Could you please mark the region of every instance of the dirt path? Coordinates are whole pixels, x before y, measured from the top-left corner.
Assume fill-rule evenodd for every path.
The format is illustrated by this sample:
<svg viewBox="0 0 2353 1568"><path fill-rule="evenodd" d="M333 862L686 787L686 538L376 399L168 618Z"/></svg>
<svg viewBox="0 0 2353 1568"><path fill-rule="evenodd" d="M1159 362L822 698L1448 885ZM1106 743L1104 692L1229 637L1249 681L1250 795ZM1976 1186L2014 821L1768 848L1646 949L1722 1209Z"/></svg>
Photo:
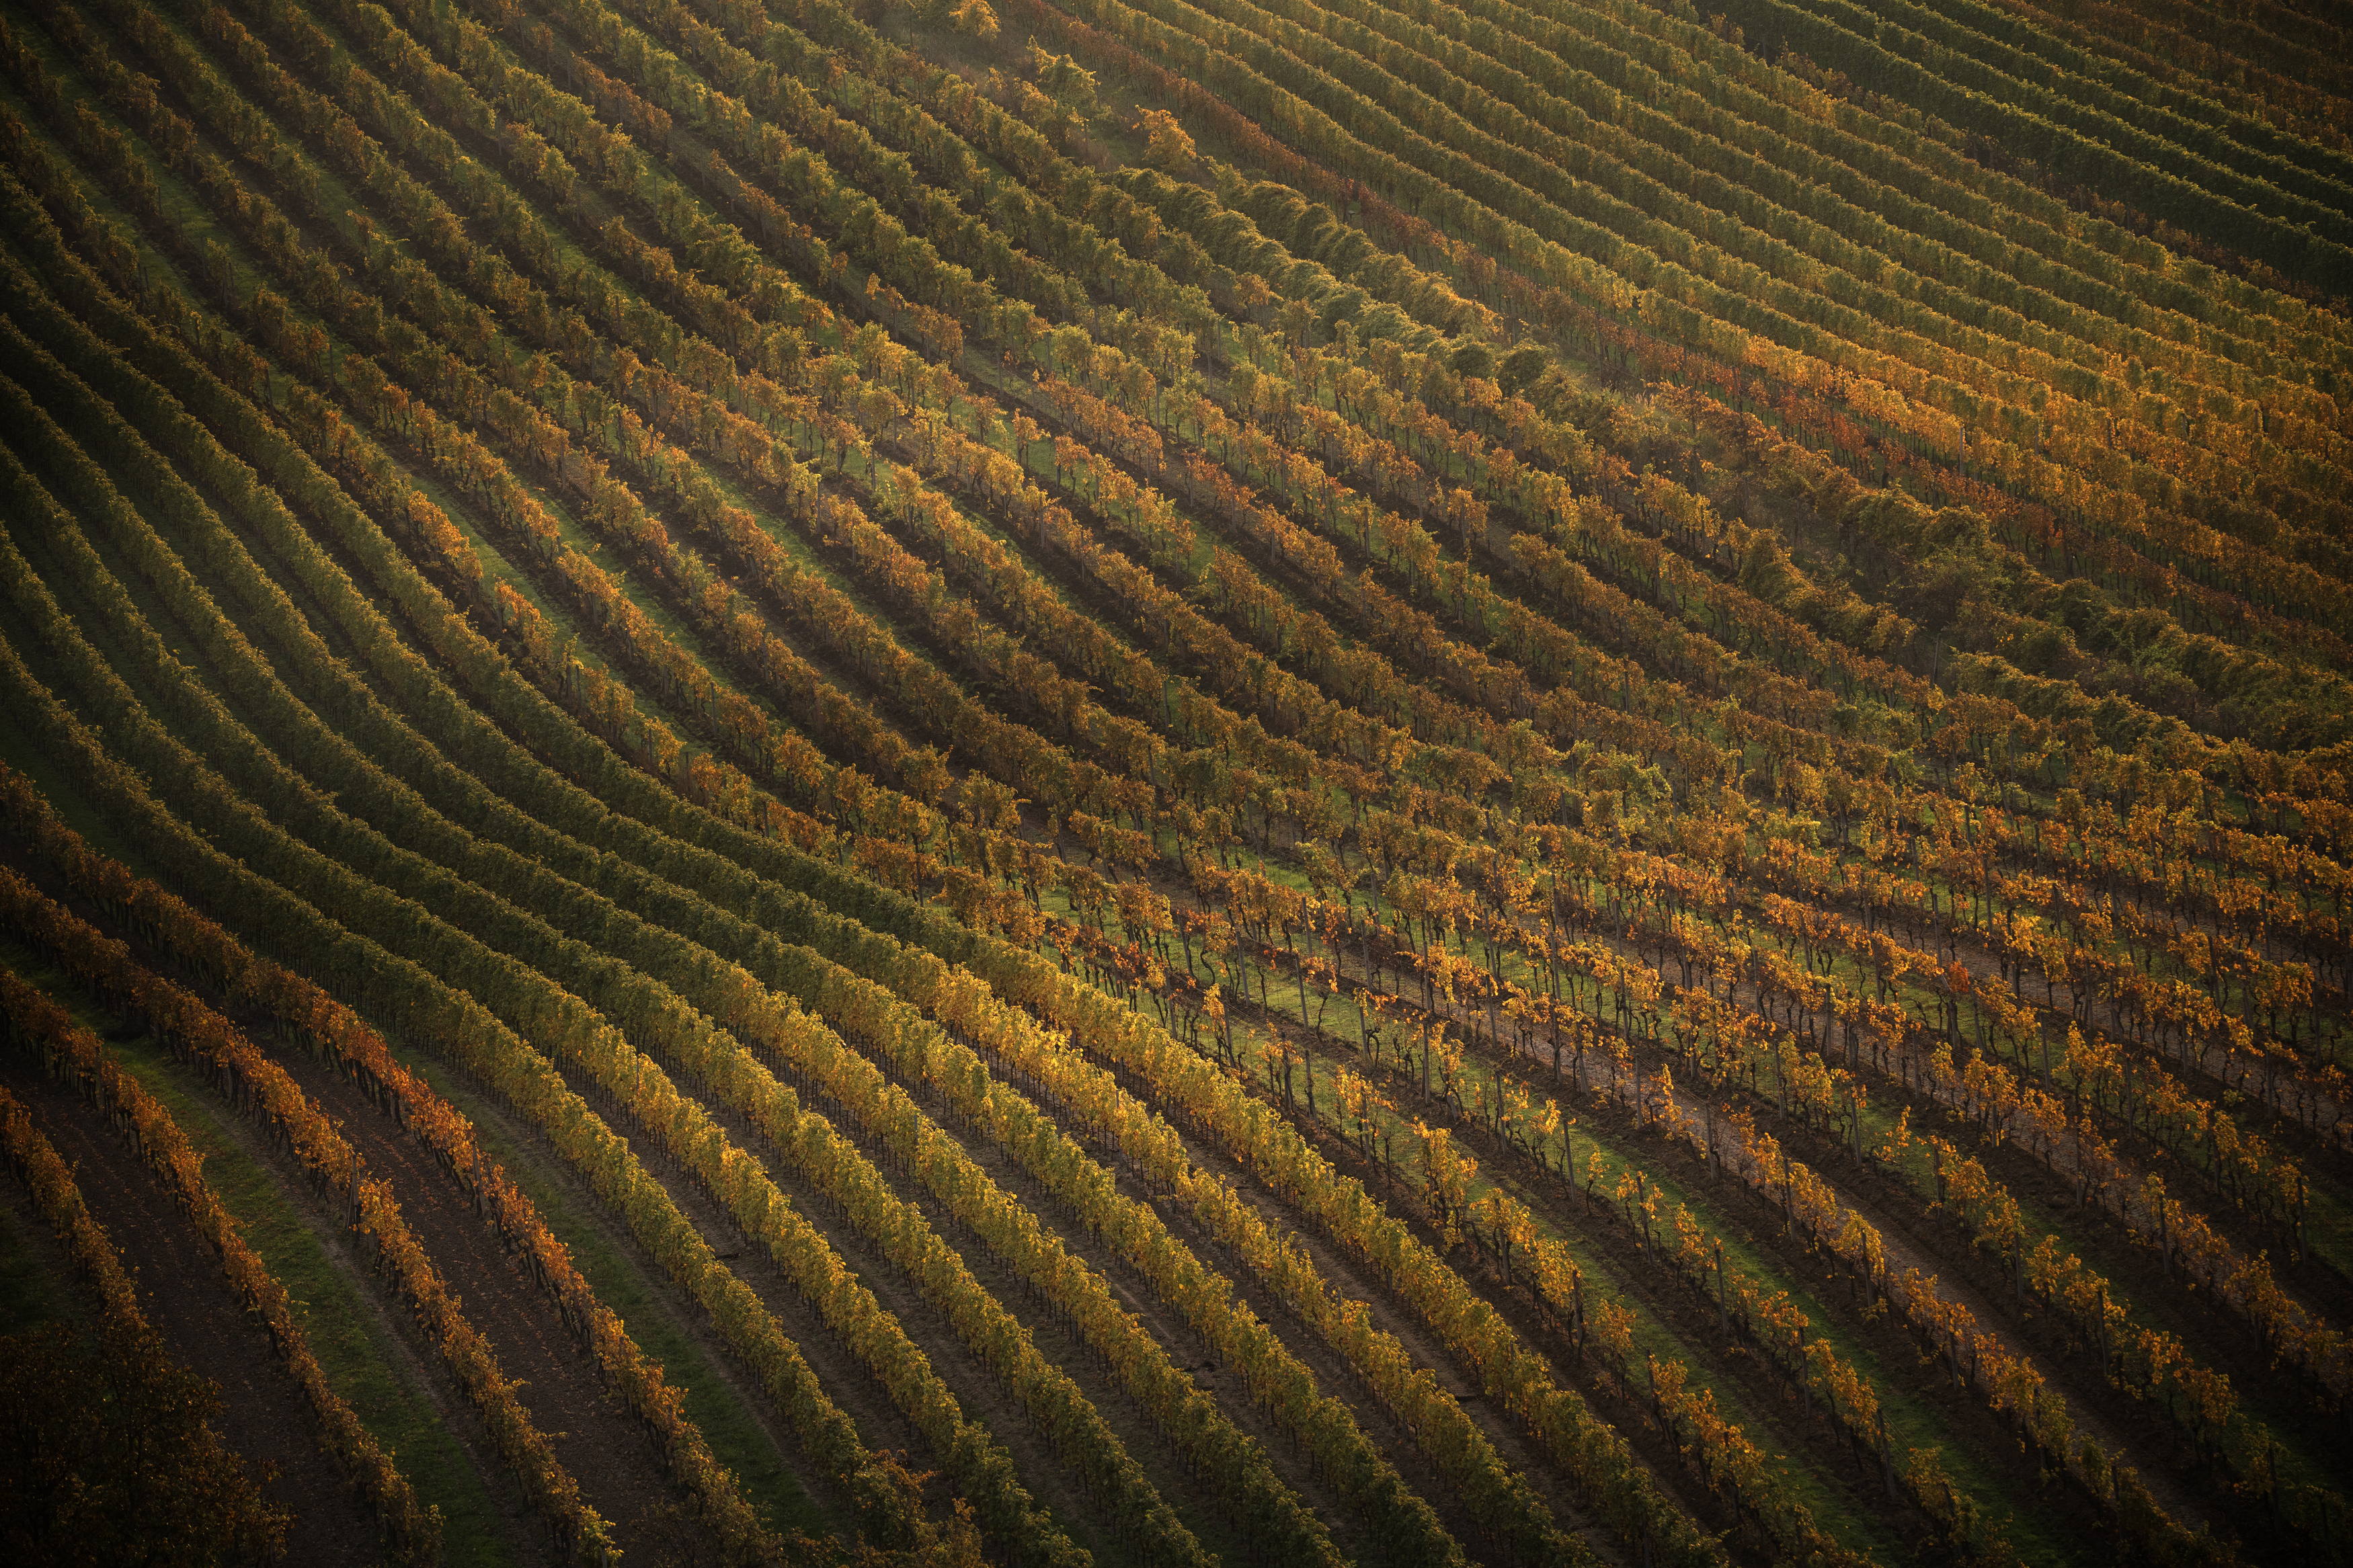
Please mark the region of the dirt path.
<svg viewBox="0 0 2353 1568"><path fill-rule="evenodd" d="M605 1092L585 1078L567 1071L567 1080L614 1129L628 1136L645 1165L702 1237L776 1317L782 1331L795 1342L828 1394L849 1415L870 1449L900 1451L917 1472L936 1469L938 1458L922 1432L893 1405L886 1389L759 1248L748 1242L723 1209L661 1151L657 1138L636 1128ZM923 1350L968 1420L981 1420L1009 1451L1024 1485L1083 1546L1101 1546L1089 1539L1092 1514L1020 1408L974 1360L943 1319L887 1260L872 1254L828 1201L810 1192L772 1159L763 1142L745 1138L739 1120L706 1100L705 1109L760 1163L803 1216L832 1243L849 1269L898 1320L912 1342ZM935 1513L944 1512L953 1491L936 1473L925 1491ZM645 1255L617 1227L609 1234L641 1259ZM776 1430L783 1453L797 1453L787 1432ZM653 1278L663 1276L648 1258L642 1264ZM745 1373L742 1386L756 1391L757 1384Z"/></svg>
<svg viewBox="0 0 2353 1568"><path fill-rule="evenodd" d="M2066 1392L2079 1432L2128 1462L2141 1455L2136 1467L2154 1498L2192 1533L2212 1522L2208 1510L2172 1479L2163 1432L2152 1433L2143 1422L2122 1419L2107 1408L2109 1391L2104 1383L2093 1387L2062 1373L2048 1353L2033 1348L1980 1289L1963 1278L1953 1258L1883 1205L1859 1194L1854 1181L1836 1178L1836 1151L1808 1151L1807 1155L1845 1204L1881 1232L1892 1274L1913 1268L1937 1280L1938 1294L1968 1309L1981 1331L2044 1377L2048 1386ZM1569 1096L1599 1095L1623 1109L1633 1106L1639 1087L1620 1075L1604 1053L1588 1053L1582 1067L1567 1063ZM1535 1085L1549 1084L1550 1061L1503 1046L1499 1049ZM1802 1144L1811 1142L1792 1129L1784 1135ZM1897 1079L1877 1074L1888 1087L1901 1088ZM1482 1055L1498 1048L1491 1042Z"/></svg>
<svg viewBox="0 0 2353 1568"><path fill-rule="evenodd" d="M0 1054L0 1079L33 1110L38 1126L71 1167L83 1197L132 1274L142 1310L175 1360L218 1382L225 1401L217 1429L255 1472L275 1466L277 1476L263 1487L264 1496L295 1516L286 1542L288 1562L343 1568L380 1562L374 1512L319 1444L314 1414L257 1324L241 1308L221 1275L218 1260L142 1163L78 1096L48 1080L17 1053ZM507 1533L514 1562L537 1563L538 1534L525 1519L514 1518Z"/></svg>
<svg viewBox="0 0 2353 1568"><path fill-rule="evenodd" d="M1616 1540L1582 1510L1552 1464L1508 1414L1489 1401L1419 1319L1377 1276L1298 1216L1249 1166L1193 1129L1173 1122L1188 1158L1200 1171L1227 1179L1271 1227L1300 1244L1335 1295L1365 1303L1372 1322L1395 1337L1417 1364L1429 1370L1494 1448L1503 1463L1523 1476L1564 1530L1579 1535L1608 1561L1620 1561ZM1392 1426L1351 1367L1288 1308L1248 1281L1252 1304L1317 1374L1324 1387L1350 1405L1371 1431L1375 1415L1382 1426ZM1479 1535L1440 1486L1419 1479L1416 1489L1435 1504L1469 1552L1479 1551ZM1172 1201L1155 1204L1173 1229L1205 1257L1219 1257L1215 1246ZM1410 1479L1422 1461L1409 1436L1385 1446ZM1677 1496L1672 1478L1658 1476L1663 1492ZM1137 1083L1126 1086L1150 1104ZM1426 1245L1432 1239L1414 1227ZM1338 1152L1326 1144L1327 1159Z"/></svg>
<svg viewBox="0 0 2353 1568"><path fill-rule="evenodd" d="M679 1080L681 1091L694 1094L711 1116L763 1169L925 1356L967 1421L981 1423L1009 1453L1020 1481L1074 1541L1103 1563L1124 1562L1107 1515L1098 1509L1029 1419L1026 1409L968 1350L944 1315L884 1253L864 1237L830 1200L806 1183L733 1110L702 1097L691 1080ZM785 1321L788 1307L800 1321L804 1353L839 1401L848 1385L871 1389L889 1420L890 1443L937 1464L929 1444L892 1405L879 1382L800 1301L797 1291L772 1268L744 1268L738 1272ZM691 1177L657 1154L647 1165L715 1251L764 1260L721 1207ZM814 1341L823 1342L825 1361L820 1364Z"/></svg>
<svg viewBox="0 0 2353 1568"><path fill-rule="evenodd" d="M1238 1430L1256 1441L1277 1476L1330 1531L1338 1549L1351 1558L1378 1558L1385 1544L1366 1538L1353 1514L1279 1426L1257 1405L1239 1375L1218 1363L1176 1310L1163 1303L1146 1278L1086 1231L1045 1186L989 1139L956 1126L941 1097L901 1082L987 1173L1073 1255L1095 1267L1115 1301L1136 1317L1179 1370L1213 1398ZM1197 1505L1187 1515L1193 1520L1204 1501L1213 1521L1203 1543L1232 1559L1247 1543L1220 1539L1213 1518L1221 1500L1203 1496L1178 1463L1171 1466L1184 1496ZM1374 1426L1377 1409L1368 1405L1354 1406L1357 1420L1377 1436L1404 1444L1403 1434L1383 1434ZM1245 1288L1236 1293L1282 1335L1284 1324ZM1139 1419L1145 1441L1174 1457L1155 1427ZM1218 1267L1205 1243L1187 1238L1207 1268ZM1138 1197L1113 1163L1105 1166L1126 1196ZM1109 1398L1119 1406L1134 1410L1124 1391L1113 1388ZM1328 1393L1331 1373L1308 1363ZM1099 1398L1098 1405L1117 1426L1118 1415Z"/></svg>
<svg viewBox="0 0 2353 1568"><path fill-rule="evenodd" d="M2030 1346L1991 1300L1915 1233L1908 1218L1901 1219L1856 1193L1854 1183L1839 1187L1840 1202L1878 1230L1891 1276L1910 1268L1935 1279L1937 1294L1969 1310L1980 1332L1990 1334L2005 1352L2042 1373L2051 1387L2075 1393L2068 1407L2078 1435L2091 1437L2111 1455L2125 1458L2148 1447L2145 1435L2129 1436L2097 1405L2103 1403L2059 1374L2047 1358ZM2145 1460L2137 1469L2153 1497L2183 1528L2194 1533L2205 1530L2227 1540L2229 1531L2218 1531L2206 1508L2174 1483L2168 1464Z"/></svg>
<svg viewBox="0 0 2353 1568"><path fill-rule="evenodd" d="M555 1191L576 1223L644 1279L649 1288L631 1317L657 1313L660 1331L691 1343L705 1371L753 1421L771 1448L835 1531L846 1528L849 1513L847 1502L808 1469L798 1445L752 1373L744 1367L703 1312L671 1285L665 1271L574 1169L552 1153L533 1129L468 1079L470 1103L465 1107L487 1152L507 1163L511 1177L528 1175ZM804 1309L798 1321L779 1315L783 1331L796 1342L834 1401L849 1414L870 1447L906 1447L907 1442L877 1442L875 1422L896 1417L876 1384L858 1382L863 1373L836 1375L819 1357L828 1342L821 1326ZM774 1275L768 1270L746 1271L740 1240L731 1229L713 1247L765 1300L772 1294L760 1287ZM644 1141L632 1141L650 1173L668 1163ZM597 1095L589 1103L610 1121L611 1108ZM632 1321L632 1333L643 1346L649 1335ZM789 1291L777 1292L798 1305Z"/></svg>
<svg viewBox="0 0 2353 1568"><path fill-rule="evenodd" d="M356 1147L374 1175L392 1184L405 1218L463 1305L468 1320L491 1343L502 1373L523 1384L518 1396L625 1552L669 1546L691 1552L707 1543L690 1527L691 1505L669 1482L661 1457L617 1398L605 1388L593 1363L565 1327L555 1307L436 1162L340 1074L301 1051L286 1050L274 1057Z"/></svg>

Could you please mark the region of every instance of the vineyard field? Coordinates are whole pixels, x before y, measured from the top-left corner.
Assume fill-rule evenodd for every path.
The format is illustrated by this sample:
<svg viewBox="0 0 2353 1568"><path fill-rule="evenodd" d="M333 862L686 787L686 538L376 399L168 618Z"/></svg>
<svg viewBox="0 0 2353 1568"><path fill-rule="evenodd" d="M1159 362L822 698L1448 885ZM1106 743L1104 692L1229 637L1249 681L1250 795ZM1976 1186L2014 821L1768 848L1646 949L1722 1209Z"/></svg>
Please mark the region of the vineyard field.
<svg viewBox="0 0 2353 1568"><path fill-rule="evenodd" d="M0 1533L30 1560L1062 1568L1431 1568L2353 1563L2353 26L2295 0L0 0Z"/></svg>

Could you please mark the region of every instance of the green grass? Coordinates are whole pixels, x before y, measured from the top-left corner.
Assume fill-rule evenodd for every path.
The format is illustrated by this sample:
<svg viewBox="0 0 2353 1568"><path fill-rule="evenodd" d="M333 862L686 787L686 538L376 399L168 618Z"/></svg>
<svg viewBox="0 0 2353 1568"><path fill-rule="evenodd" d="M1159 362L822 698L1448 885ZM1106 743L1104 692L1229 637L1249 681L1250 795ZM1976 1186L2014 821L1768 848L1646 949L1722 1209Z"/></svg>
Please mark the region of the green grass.
<svg viewBox="0 0 2353 1568"><path fill-rule="evenodd" d="M1620 1173L1630 1166L1641 1169L1658 1195L1662 1231L1671 1230L1676 1206L1689 1206L1694 1219L1721 1245L1726 1266L1766 1286L1785 1289L1792 1303L1808 1318L1810 1336L1829 1341L1839 1356L1870 1382L1886 1417L1889 1439L1897 1453L1926 1446L1939 1448L1947 1473L1963 1489L1989 1506L2010 1508L2010 1516L2000 1521L2000 1533L2026 1563L2060 1563L2068 1560L2067 1543L2046 1533L2033 1510L2020 1511L2004 1481L1980 1463L1975 1454L1953 1441L1941 1417L1905 1394L1904 1383L1841 1324L1841 1313L1790 1278L1786 1268L1751 1242L1742 1227L1728 1223L1680 1184L1651 1165L1631 1161L1588 1130L1582 1152L1601 1154L1605 1175L1593 1190L1606 1203ZM1835 1509L1827 1517L1837 1525L1845 1523ZM1847 1544L1868 1550L1868 1542L1849 1539ZM1541 1214L1535 1215L1540 1228L1551 1230Z"/></svg>
<svg viewBox="0 0 2353 1568"><path fill-rule="evenodd" d="M204 1173L256 1254L288 1290L296 1317L330 1383L407 1476L422 1501L443 1511L446 1559L450 1564L503 1564L512 1562L497 1506L427 1393L409 1373L377 1310L332 1261L278 1174L250 1156L223 1124L218 1109L195 1076L150 1037L125 1038L109 1031L107 1018L63 984L57 973L13 939L0 938L0 962L70 1009L79 1022L100 1033L119 1061L165 1107L202 1158Z"/></svg>
<svg viewBox="0 0 2353 1568"><path fill-rule="evenodd" d="M423 1391L407 1373L375 1310L327 1257L317 1235L291 1202L280 1179L245 1153L221 1122L219 1110L195 1075L151 1038L110 1041L119 1058L169 1110L205 1159L205 1173L250 1245L288 1289L314 1354L334 1387L398 1463L424 1501L443 1510L447 1558L452 1563L497 1564L512 1561L498 1510L482 1479Z"/></svg>
<svg viewBox="0 0 2353 1568"><path fill-rule="evenodd" d="M530 1155L519 1159L479 1113L482 1104L438 1064L404 1053L410 1065L474 1118L486 1148L508 1165L605 1301L622 1316L642 1350L663 1364L720 1460L734 1472L744 1494L782 1527L822 1535L828 1523L734 1395L655 1302L656 1285L601 1240L535 1170ZM312 1319L314 1350L334 1383L382 1441L406 1455L428 1423L458 1467L464 1462L427 1405L406 1410L416 1393L387 1386L378 1346L356 1331L358 1301L344 1300L332 1315L340 1342L332 1358ZM286 1230L265 1247L262 1235L249 1228L248 1238L299 1300L325 1301L341 1281L291 1210L269 1197L268 1175L252 1169L254 1182L235 1196L224 1184L222 1200L251 1227L251 1213ZM91 844L144 872L151 869L70 792L58 787L58 776L18 729L0 715L0 757L27 774ZM504 1561L464 1545L463 1510L489 1507L479 1479L465 1471L475 1498L442 1497L406 1456L402 1463L427 1500L441 1502L448 1522L451 1562ZM242 289L268 279L252 266L238 237L213 226L199 203L157 163L168 209L186 205L180 216L222 241L237 262ZM561 629L573 630L571 616L542 595L528 574L516 569L489 540L473 538L486 567L532 601ZM705 651L648 591L624 576L625 589L648 615L699 658ZM191 1078L170 1096L168 1076L152 1085L196 1139L202 1115L183 1091L201 1090ZM410 469L406 477L471 534L470 511L429 477ZM575 546L593 552L596 545L543 489L533 486ZM168 257L142 247L147 264L186 288L190 282ZM158 1054L138 1070L175 1071L168 1057ZM65 61L56 60L72 92L80 86ZM225 1183L234 1162L207 1167ZM98 197L111 216L125 216ZM344 349L341 337L330 332L331 344ZM583 658L597 663L585 647L576 648ZM362 1380L346 1388L347 1376Z"/></svg>
<svg viewBox="0 0 2353 1568"><path fill-rule="evenodd" d="M480 1146L527 1194L602 1301L617 1314L641 1351L661 1365L669 1381L685 1394L686 1409L720 1462L733 1472L744 1497L779 1529L823 1536L831 1524L742 1402L659 1299L662 1286L604 1237L543 1168L546 1156L535 1148L520 1147L505 1134L503 1119L459 1072L387 1037L396 1056L470 1120Z"/></svg>
<svg viewBox="0 0 2353 1568"><path fill-rule="evenodd" d="M1879 1561L1893 1561L1900 1552L1869 1521L1849 1509L1810 1458L1777 1470L1776 1488L1792 1492L1810 1511L1817 1525L1844 1545ZM1689 1369L1689 1386L1711 1390L1724 1415L1753 1434L1765 1434L1768 1429L1743 1392L1716 1373L1664 1324L1638 1308L1633 1335L1633 1352L1679 1360ZM1603 1260L1578 1239L1550 1223L1543 1212L1531 1208L1532 1216L1540 1230L1571 1254L1588 1284L1606 1299L1623 1304L1624 1291L1616 1265ZM1237 1021L1231 1030L1238 1050L1254 1078L1261 1077L1272 1048L1251 1028ZM1383 1117L1396 1136L1400 1169L1410 1169L1414 1140L1403 1118ZM1472 1184L1473 1198L1490 1190L1512 1191L1511 1184L1495 1182L1483 1167ZM1337 1108L1336 1086L1327 1097L1325 1074L1319 1072L1318 1105ZM1767 1279L1772 1274L1744 1258L1742 1266ZM2055 1553L2028 1561L2059 1561Z"/></svg>

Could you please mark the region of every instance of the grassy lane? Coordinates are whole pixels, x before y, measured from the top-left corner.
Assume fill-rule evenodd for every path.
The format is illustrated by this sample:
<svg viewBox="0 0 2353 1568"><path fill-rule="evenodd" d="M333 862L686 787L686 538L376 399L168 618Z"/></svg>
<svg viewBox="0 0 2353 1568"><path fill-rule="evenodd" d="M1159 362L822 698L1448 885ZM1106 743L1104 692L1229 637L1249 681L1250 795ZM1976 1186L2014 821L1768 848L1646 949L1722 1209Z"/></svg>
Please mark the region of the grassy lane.
<svg viewBox="0 0 2353 1568"><path fill-rule="evenodd" d="M225 1125L216 1101L198 1078L150 1037L125 1035L104 1015L61 984L62 977L13 937L0 936L0 963L48 991L83 1025L101 1034L118 1059L164 1106L204 1159L204 1173L255 1252L289 1290L311 1348L333 1387L406 1474L424 1504L442 1509L447 1555L450 1563L497 1565L534 1562L530 1525L516 1526L521 1506L503 1473L489 1464L496 1481L488 1484L450 1423L470 1423L459 1394L432 1385L424 1369L429 1351L404 1342L395 1315L361 1288L362 1270L350 1259L332 1255L321 1236L332 1223L280 1171L253 1157L244 1141Z"/></svg>

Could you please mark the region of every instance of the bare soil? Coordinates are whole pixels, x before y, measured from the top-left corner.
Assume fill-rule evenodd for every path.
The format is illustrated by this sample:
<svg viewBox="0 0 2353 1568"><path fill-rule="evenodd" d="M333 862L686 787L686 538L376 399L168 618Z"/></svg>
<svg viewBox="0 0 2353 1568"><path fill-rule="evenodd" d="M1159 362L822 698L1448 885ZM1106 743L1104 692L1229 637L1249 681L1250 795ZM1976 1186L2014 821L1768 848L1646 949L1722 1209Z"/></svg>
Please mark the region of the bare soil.
<svg viewBox="0 0 2353 1568"><path fill-rule="evenodd" d="M1073 1540L1103 1563L1124 1562L1108 1515L1095 1505L1059 1459L1050 1443L1032 1427L1024 1405L967 1349L944 1317L877 1247L868 1242L833 1202L806 1183L730 1110L707 1099L703 1108L766 1173L800 1214L827 1239L851 1272L892 1315L953 1395L965 1419L983 1425L1008 1452L1022 1483ZM892 1405L881 1384L806 1304L778 1269L744 1267L762 1255L692 1176L660 1154L650 1136L641 1142L648 1168L716 1253L740 1261L736 1271L776 1313L839 1403L852 1388L869 1389L884 1441L879 1444L862 1412L853 1411L871 1447L891 1447L939 1459L918 1430ZM567 1077L611 1118L619 1114L601 1090L567 1072ZM933 1489L944 1507L950 1489L943 1483ZM695 1092L691 1080L680 1080L682 1090Z"/></svg>
<svg viewBox="0 0 2353 1568"><path fill-rule="evenodd" d="M1249 1166L1190 1127L1172 1119L1189 1159L1201 1170L1229 1181L1270 1225L1301 1244L1335 1294L1366 1303L1372 1322L1395 1338L1454 1397L1504 1464L1525 1477L1564 1530L1582 1536L1606 1561L1621 1561L1614 1538L1584 1513L1550 1462L1505 1412L1493 1405L1408 1306L1369 1270L1299 1217ZM1285 1305L1257 1287L1243 1271L1228 1268L1254 1308L1316 1373L1323 1387L1348 1404L1369 1433L1388 1435L1383 1446L1420 1494L1432 1502L1468 1552L1479 1553L1480 1535L1424 1464L1411 1438L1390 1420L1348 1365ZM1173 1231L1205 1257L1219 1257L1219 1248L1178 1205L1166 1199L1155 1203ZM1324 1141L1322 1151L1346 1173L1377 1182L1378 1176L1337 1141ZM1130 1091L1153 1103L1145 1087L1124 1072L1119 1075ZM1662 1490L1673 1498L1678 1490L1670 1474L1657 1475ZM1440 1246L1417 1224L1419 1237L1438 1251Z"/></svg>
<svg viewBox="0 0 2353 1568"><path fill-rule="evenodd" d="M175 1358L217 1382L225 1401L216 1429L263 1481L264 1497L294 1515L286 1541L287 1561L349 1568L381 1561L373 1510L319 1443L312 1409L274 1352L259 1322L244 1312L220 1273L218 1260L140 1159L79 1096L44 1078L21 1054L0 1054L0 1079L32 1109L39 1127L71 1167L89 1211L102 1225L138 1288L141 1308ZM533 1562L536 1553L517 1552L518 1562Z"/></svg>
<svg viewBox="0 0 2353 1568"><path fill-rule="evenodd" d="M518 1396L625 1552L665 1546L689 1550L697 1543L687 1500L669 1480L662 1457L617 1398L606 1388L594 1362L569 1332L554 1305L439 1164L339 1072L301 1052L287 1050L275 1058L358 1149L372 1174L393 1184L406 1219L462 1304L469 1321L491 1343L502 1373L522 1384Z"/></svg>
<svg viewBox="0 0 2353 1568"><path fill-rule="evenodd" d="M851 1419L870 1450L899 1452L919 1473L931 1458L928 1441L892 1401L885 1387L828 1327L820 1314L744 1234L693 1178L662 1151L658 1137L637 1126L610 1096L575 1071L566 1071L566 1079L612 1128L628 1137L641 1162L720 1259L726 1263L776 1318L782 1331L794 1342L828 1395ZM691 1330L714 1362L733 1367L746 1403L774 1423L774 1412L754 1379L728 1351L704 1314L690 1306L680 1309L678 1320ZM619 1223L597 1209L598 1220L611 1244L627 1251L650 1278L665 1279L664 1273ZM833 1217L828 1208L812 1206L783 1181L777 1183L811 1223L825 1232ZM771 1436L781 1453L793 1457L798 1450L781 1424L771 1424ZM936 1481L926 1489L927 1500L944 1512L949 1491ZM577 1192L584 1209L597 1203L567 1170L562 1179ZM839 1518L849 1517L849 1500L821 1489L816 1496L831 1496ZM863 1282L874 1286L873 1275L845 1257ZM913 1327L903 1322L912 1339L927 1343Z"/></svg>
<svg viewBox="0 0 2353 1568"><path fill-rule="evenodd" d="M1367 1538L1345 1504L1276 1423L1250 1398L1241 1377L1220 1365L1176 1310L1163 1303L1145 1277L1089 1235L1044 1185L992 1142L956 1126L940 1096L901 1082L1007 1194L1024 1205L1073 1256L1085 1258L1100 1273L1113 1298L1138 1319L1176 1365L1217 1403L1237 1429L1256 1441L1277 1476L1332 1532L1335 1545L1351 1558L1379 1557L1385 1544ZM1216 1521L1223 1500L1203 1495L1177 1464L1170 1467L1198 1511L1187 1512L1208 1547L1223 1554L1247 1552L1247 1542L1221 1541ZM1286 1325L1250 1292L1246 1277L1235 1280L1238 1295L1282 1337ZM1096 1398L1107 1419L1120 1427L1119 1410L1134 1411L1122 1390ZM1115 1162L1105 1166L1126 1196L1149 1200L1130 1180L1122 1180ZM1134 1421L1149 1442L1173 1456L1155 1428L1136 1415ZM1377 1440L1402 1441L1402 1435L1368 1426ZM1196 1256L1217 1267L1198 1237L1190 1242ZM1356 1411L1360 1425L1373 1420L1378 1410L1368 1406ZM1329 1391L1331 1373L1316 1368L1319 1381ZM1162 1482L1164 1495L1178 1500ZM1219 1270L1233 1280L1236 1270Z"/></svg>
<svg viewBox="0 0 2353 1568"><path fill-rule="evenodd" d="M821 1510L831 1505L831 1521L839 1528L849 1519L848 1506L801 1463L800 1450L752 1374L736 1360L706 1315L670 1287L665 1273L620 1220L569 1166L548 1152L534 1130L484 1094L473 1109L477 1127L529 1165L532 1176L561 1193L572 1214L607 1247L657 1286L646 1297L668 1331L692 1342L706 1367L749 1415ZM871 1447L876 1447L869 1405L881 1397L878 1384L846 1387L820 1363L818 1349L801 1331L807 1325L783 1324L837 1404L849 1415ZM741 1241L731 1233L723 1245L713 1242L719 1257L742 1269ZM648 1140L631 1140L650 1171L667 1163ZM610 1121L613 1108L598 1095L590 1100ZM759 1280L744 1276L758 1289Z"/></svg>

